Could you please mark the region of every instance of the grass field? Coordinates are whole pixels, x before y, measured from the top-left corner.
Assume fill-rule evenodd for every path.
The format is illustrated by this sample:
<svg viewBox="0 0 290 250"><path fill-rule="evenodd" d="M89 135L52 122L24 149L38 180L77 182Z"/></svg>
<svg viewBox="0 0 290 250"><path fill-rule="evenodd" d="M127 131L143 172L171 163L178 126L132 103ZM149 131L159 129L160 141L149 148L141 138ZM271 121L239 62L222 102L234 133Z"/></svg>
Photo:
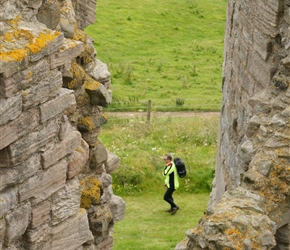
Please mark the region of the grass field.
<svg viewBox="0 0 290 250"><path fill-rule="evenodd" d="M188 110L219 110L221 101L221 76L223 57L223 45L225 21L226 0L168 0L164 1L148 0L126 0L122 1L114 0L97 0L97 19L96 23L86 28L86 32L94 39L94 44L97 51L97 57L108 65L111 73L113 96L113 101L108 110L134 110L145 109L148 100L152 100L152 109L161 111Z"/></svg>
<svg viewBox="0 0 290 250"><path fill-rule="evenodd" d="M208 193L202 194L195 194L181 193L176 191L173 196L180 208L174 216L163 211L169 208L167 203L163 199L163 193L145 193L139 196L127 196L123 197L127 205L125 218L114 225L114 245L113 250L170 250L174 249L176 245L186 237L185 232L189 229L194 227L205 211L209 195Z"/></svg>
<svg viewBox="0 0 290 250"><path fill-rule="evenodd" d="M150 99L152 111L174 111L219 110L221 102L221 91L224 36L226 9L227 0L166 0L162 1L150 0L97 0L97 22L84 30L93 38L98 58L107 64L111 73L111 88L113 92L113 103L103 111L126 111L145 110ZM186 230L194 227L205 211L213 178L217 145L218 117L201 117L155 119L148 123L142 119L120 119L109 115L108 122L102 127L102 131L98 137L107 149L120 157L120 167L112 174L114 193L121 196L126 202L126 212L124 220L114 224L114 250L124 249L129 250L143 249L160 250L174 249L177 244L184 239ZM164 212L168 205L163 199L164 192L162 171L163 167L162 156L167 152L184 159L189 174L180 181L180 187L174 194L176 202L181 208L174 216Z"/></svg>
<svg viewBox="0 0 290 250"><path fill-rule="evenodd" d="M180 180L180 191L192 193L202 193L211 191L211 184L214 172L217 143L218 126L219 116L208 116L204 117L194 116L186 118L171 117L165 118L155 118L149 124L143 119L130 118L122 119L109 115L107 124L103 126L99 138L106 148L120 157L120 161L119 168L112 173L114 186L114 192L118 195L132 195L154 191L159 192L163 192L163 178L162 173L164 165L163 156L166 153L171 153L175 157L180 157L186 163L187 169L187 176Z"/></svg>
<svg viewBox="0 0 290 250"><path fill-rule="evenodd" d="M120 157L119 167L112 173L114 193L122 197L126 202L126 212L124 220L117 222L114 226L114 250L124 249L129 250L143 249L160 250L173 249L185 236L185 231L194 227L205 211L208 202L214 171L217 142L218 116L192 117L183 118L173 117L152 119L149 124L143 119L114 117L110 115L99 136L100 141L105 144L107 149ZM162 172L164 166L163 155L168 152L183 159L187 167L187 177L180 179L180 187L174 194L175 201L182 208L173 216L163 211L170 207L163 199L164 191L164 179Z"/></svg>

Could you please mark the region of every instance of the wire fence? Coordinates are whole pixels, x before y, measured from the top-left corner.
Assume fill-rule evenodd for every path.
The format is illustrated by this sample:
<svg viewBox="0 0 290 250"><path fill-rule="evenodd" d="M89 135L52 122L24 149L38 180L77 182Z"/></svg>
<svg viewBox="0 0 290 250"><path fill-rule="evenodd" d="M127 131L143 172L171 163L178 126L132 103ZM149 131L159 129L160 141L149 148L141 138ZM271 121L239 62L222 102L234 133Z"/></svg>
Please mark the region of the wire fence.
<svg viewBox="0 0 290 250"><path fill-rule="evenodd" d="M141 122L149 122L154 119L171 119L172 122L176 119L173 118L182 118L205 117L215 117L219 116L220 112L217 104L212 104L210 109L209 107L205 108L203 104L202 108L194 110L183 110L177 107L172 107L164 106L166 111L161 111L163 106L153 106L149 99L146 107L142 108L137 106L133 107L129 107L125 109L119 108L107 108L103 109L103 113L104 112L108 118L109 123L113 125L116 124L121 124L129 122L133 120Z"/></svg>
<svg viewBox="0 0 290 250"><path fill-rule="evenodd" d="M155 103L150 100L146 101L118 102L113 103L108 107L103 110L105 110L110 112L125 111L129 112L138 111L143 111L148 109L148 104L150 101L151 109L151 110L156 111L173 111L171 112L180 111L218 111L216 112L220 111L221 105L220 101L216 100L212 101L212 103L208 103L203 99L183 99L177 98L176 102L174 103L175 105L169 104L171 103L160 105L161 104L156 105Z"/></svg>

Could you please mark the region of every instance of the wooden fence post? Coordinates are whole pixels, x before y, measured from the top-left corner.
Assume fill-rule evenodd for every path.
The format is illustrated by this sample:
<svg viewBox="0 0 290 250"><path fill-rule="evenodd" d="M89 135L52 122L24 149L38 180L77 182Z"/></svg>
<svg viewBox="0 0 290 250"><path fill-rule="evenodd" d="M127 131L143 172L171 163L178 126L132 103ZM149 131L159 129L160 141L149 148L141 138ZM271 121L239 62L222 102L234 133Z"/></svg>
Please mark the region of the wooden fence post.
<svg viewBox="0 0 290 250"><path fill-rule="evenodd" d="M150 122L151 108L151 100L148 100L147 109L147 122L149 123Z"/></svg>

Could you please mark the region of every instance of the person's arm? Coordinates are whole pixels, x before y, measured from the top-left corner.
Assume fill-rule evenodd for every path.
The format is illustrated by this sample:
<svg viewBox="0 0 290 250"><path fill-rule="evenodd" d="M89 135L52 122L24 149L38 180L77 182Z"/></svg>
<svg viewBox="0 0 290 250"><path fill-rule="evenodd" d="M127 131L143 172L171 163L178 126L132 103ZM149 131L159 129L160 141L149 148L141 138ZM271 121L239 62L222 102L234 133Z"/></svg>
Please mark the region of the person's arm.
<svg viewBox="0 0 290 250"><path fill-rule="evenodd" d="M165 166L164 170L164 174L163 175L165 176L170 175L173 171L174 173L174 164L172 164L172 161L170 164Z"/></svg>

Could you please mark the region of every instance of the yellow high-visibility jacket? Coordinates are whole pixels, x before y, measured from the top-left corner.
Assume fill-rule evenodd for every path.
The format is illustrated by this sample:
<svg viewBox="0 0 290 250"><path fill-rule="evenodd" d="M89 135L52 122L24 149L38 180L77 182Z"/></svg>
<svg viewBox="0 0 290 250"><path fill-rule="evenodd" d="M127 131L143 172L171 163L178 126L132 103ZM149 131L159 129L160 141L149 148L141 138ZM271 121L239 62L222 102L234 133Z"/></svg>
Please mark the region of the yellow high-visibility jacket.
<svg viewBox="0 0 290 250"><path fill-rule="evenodd" d="M177 189L179 187L179 183L177 170L175 165L173 161L172 161L169 163L164 167L163 176L165 176L165 182L164 184L169 188L172 186L170 185L174 185L174 189Z"/></svg>

